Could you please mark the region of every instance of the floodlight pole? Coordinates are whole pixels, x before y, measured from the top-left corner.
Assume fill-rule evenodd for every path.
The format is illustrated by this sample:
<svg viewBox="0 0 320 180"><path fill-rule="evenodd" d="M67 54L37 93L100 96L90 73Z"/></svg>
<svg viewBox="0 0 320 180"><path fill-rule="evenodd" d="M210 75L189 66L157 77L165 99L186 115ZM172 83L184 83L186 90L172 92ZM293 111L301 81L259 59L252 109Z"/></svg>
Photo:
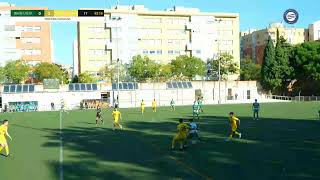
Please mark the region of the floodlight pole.
<svg viewBox="0 0 320 180"><path fill-rule="evenodd" d="M220 43L219 40L215 40L217 43L217 49L218 53L217 51L218 63L218 94L219 98L218 100L218 104L221 104L221 91L220 93L221 89L221 59L220 55L219 50Z"/></svg>
<svg viewBox="0 0 320 180"><path fill-rule="evenodd" d="M221 104L221 62L220 51L219 53L220 49L220 43L219 36L216 40L217 44L217 48L218 54L217 52L218 58L218 78L219 84L218 82L219 86L219 97L218 104ZM215 19L215 22L219 22L219 23L223 20L219 19L220 20ZM218 36L218 33L217 34Z"/></svg>
<svg viewBox="0 0 320 180"><path fill-rule="evenodd" d="M116 36L117 42L116 40L117 61L117 97L116 101L118 106L119 106L119 97L120 93L119 89L120 77L120 65L119 50L119 45L118 30L119 26L118 28L118 21L121 21L122 18L120 17L113 17L112 20L115 21L116 25Z"/></svg>

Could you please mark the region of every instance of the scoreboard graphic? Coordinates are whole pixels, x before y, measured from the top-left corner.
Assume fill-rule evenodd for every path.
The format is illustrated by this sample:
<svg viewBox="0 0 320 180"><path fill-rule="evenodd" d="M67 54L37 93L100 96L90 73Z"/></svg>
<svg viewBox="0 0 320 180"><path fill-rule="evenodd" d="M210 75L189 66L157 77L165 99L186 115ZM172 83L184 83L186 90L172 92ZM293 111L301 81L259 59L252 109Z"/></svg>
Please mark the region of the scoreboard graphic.
<svg viewBox="0 0 320 180"><path fill-rule="evenodd" d="M104 10L29 10L25 9L27 10L11 10L7 17L9 17L15 20L20 21L104 21Z"/></svg>

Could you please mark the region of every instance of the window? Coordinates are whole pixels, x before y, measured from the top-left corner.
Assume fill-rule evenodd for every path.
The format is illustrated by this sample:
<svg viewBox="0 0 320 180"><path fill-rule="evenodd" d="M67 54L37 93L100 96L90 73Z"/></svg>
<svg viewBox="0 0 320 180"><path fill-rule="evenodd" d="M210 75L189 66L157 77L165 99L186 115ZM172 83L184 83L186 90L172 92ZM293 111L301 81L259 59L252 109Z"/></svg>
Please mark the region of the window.
<svg viewBox="0 0 320 180"><path fill-rule="evenodd" d="M89 56L101 56L105 55L105 50L103 49L90 49L88 52Z"/></svg>
<svg viewBox="0 0 320 180"><path fill-rule="evenodd" d="M144 49L142 52L142 54L146 55L150 52L146 49Z"/></svg>
<svg viewBox="0 0 320 180"><path fill-rule="evenodd" d="M157 45L161 45L162 44L162 40L160 39L145 39L141 41L146 45L153 46Z"/></svg>
<svg viewBox="0 0 320 180"><path fill-rule="evenodd" d="M162 50L157 50L157 54L160 55L162 54Z"/></svg>
<svg viewBox="0 0 320 180"><path fill-rule="evenodd" d="M15 25L5 25L4 30L7 31L15 31Z"/></svg>
<svg viewBox="0 0 320 180"><path fill-rule="evenodd" d="M148 54L148 50L143 50L143 54L146 55Z"/></svg>
<svg viewBox="0 0 320 180"><path fill-rule="evenodd" d="M104 31L104 27L88 27L89 32L94 33L100 33Z"/></svg>
<svg viewBox="0 0 320 180"><path fill-rule="evenodd" d="M22 49L22 53L25 55L41 55L42 52L41 49Z"/></svg>
<svg viewBox="0 0 320 180"><path fill-rule="evenodd" d="M187 82L189 88L192 88L193 87L191 82Z"/></svg>
<svg viewBox="0 0 320 180"><path fill-rule="evenodd" d="M171 55L175 54L174 53L174 51L172 50L168 50L168 54Z"/></svg>
<svg viewBox="0 0 320 180"><path fill-rule="evenodd" d="M161 19L159 18L144 18L144 23L148 24L151 23L152 24L157 23L161 23Z"/></svg>
<svg viewBox="0 0 320 180"><path fill-rule="evenodd" d="M185 30L183 29L171 29L167 30L168 34L171 35L181 35L185 34Z"/></svg>
<svg viewBox="0 0 320 180"><path fill-rule="evenodd" d="M251 94L250 90L247 90L247 99L251 99Z"/></svg>
<svg viewBox="0 0 320 180"><path fill-rule="evenodd" d="M168 45L186 45L186 40L184 39L168 39Z"/></svg>
<svg viewBox="0 0 320 180"><path fill-rule="evenodd" d="M183 88L182 82L177 82L179 88Z"/></svg>
<svg viewBox="0 0 320 180"><path fill-rule="evenodd" d="M201 54L201 50L196 50L196 54Z"/></svg>
<svg viewBox="0 0 320 180"><path fill-rule="evenodd" d="M154 55L155 54L155 50L150 50L149 54L150 52L150 55Z"/></svg>
<svg viewBox="0 0 320 180"><path fill-rule="evenodd" d="M212 18L211 20L211 18L207 20L207 24L214 24L215 22L216 21Z"/></svg>
<svg viewBox="0 0 320 180"><path fill-rule="evenodd" d="M106 42L110 42L110 39L104 38L89 38L89 43L94 44L105 44Z"/></svg>
<svg viewBox="0 0 320 180"><path fill-rule="evenodd" d="M40 43L40 37L24 37L22 38L21 39L22 43L28 44L31 43Z"/></svg>
<svg viewBox="0 0 320 180"><path fill-rule="evenodd" d="M33 52L32 56L33 55L41 55L41 53L42 53L40 49L34 49Z"/></svg>
<svg viewBox="0 0 320 180"><path fill-rule="evenodd" d="M141 29L141 34L144 35L160 35L162 32L162 30L158 28L145 28Z"/></svg>
<svg viewBox="0 0 320 180"><path fill-rule="evenodd" d="M176 55L180 55L180 50L175 50L174 53Z"/></svg>
<svg viewBox="0 0 320 180"><path fill-rule="evenodd" d="M34 26L33 28L33 32L40 32L41 30L41 26Z"/></svg>

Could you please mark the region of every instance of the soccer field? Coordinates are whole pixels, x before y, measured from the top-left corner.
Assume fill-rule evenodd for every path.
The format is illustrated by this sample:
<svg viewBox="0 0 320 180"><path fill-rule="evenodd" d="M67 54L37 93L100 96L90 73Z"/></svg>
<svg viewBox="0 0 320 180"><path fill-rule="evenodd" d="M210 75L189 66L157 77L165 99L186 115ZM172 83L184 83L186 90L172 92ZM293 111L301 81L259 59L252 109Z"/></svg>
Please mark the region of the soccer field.
<svg viewBox="0 0 320 180"><path fill-rule="evenodd" d="M1 114L1 119L7 118L10 122L9 132L13 138L9 143L12 157L7 158L0 155L0 180L7 180L67 180L79 179L83 180L120 179L141 179L154 180L178 179L253 180L288 179L292 180L305 179L320 179L320 135L319 131L320 123L317 119L317 112L320 107L320 103L279 103L261 104L261 118L258 122L252 120L251 105L222 105L204 106L204 112L198 122L203 142L189 147L185 152L175 151L170 151L171 140L175 133L178 117L191 117L192 107L177 107L176 112L170 112L168 107L158 108L158 113L152 113L151 108L146 108L146 113L142 116L138 109L122 109L124 131L112 131L111 110L104 110L105 125L95 127L95 110L81 111L73 111L68 114L63 113L62 129L62 136L60 133L60 127L59 112L14 113L6 114ZM241 125L239 129L243 135L243 139L229 142L224 141L229 132L227 117L229 111L233 111L241 120Z"/></svg>

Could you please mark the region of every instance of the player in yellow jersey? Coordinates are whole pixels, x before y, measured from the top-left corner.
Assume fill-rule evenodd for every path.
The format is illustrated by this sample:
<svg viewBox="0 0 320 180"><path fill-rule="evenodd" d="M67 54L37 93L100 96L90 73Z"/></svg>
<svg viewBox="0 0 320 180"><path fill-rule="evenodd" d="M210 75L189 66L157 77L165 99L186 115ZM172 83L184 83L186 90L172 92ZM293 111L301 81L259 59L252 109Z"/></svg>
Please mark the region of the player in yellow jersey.
<svg viewBox="0 0 320 180"><path fill-rule="evenodd" d="M241 135L242 137L241 133L237 131L238 126L240 125L240 120L235 116L233 112L231 112L230 111L229 116L230 130L231 128L229 138L226 139L226 141L230 141L233 137L233 136L237 135L241 140Z"/></svg>
<svg viewBox="0 0 320 180"><path fill-rule="evenodd" d="M122 130L123 128L119 121L122 120L121 114L119 110L116 108L115 108L112 113L113 119L114 119L113 126L113 130L118 127L119 128Z"/></svg>
<svg viewBox="0 0 320 180"><path fill-rule="evenodd" d="M156 112L156 108L157 104L155 98L152 102L152 108L153 112Z"/></svg>
<svg viewBox="0 0 320 180"><path fill-rule="evenodd" d="M7 157L10 156L9 149L5 136L9 137L12 141L12 139L8 132L8 126L9 122L8 120L4 120L1 126L0 127L0 153L4 147L5 149L6 155Z"/></svg>
<svg viewBox="0 0 320 180"><path fill-rule="evenodd" d="M179 119L179 124L177 126L177 133L174 137L172 141L172 144L171 149L174 150L175 146L175 145L178 141L180 144L180 149L178 150L182 151L184 147L184 146L186 143L187 138L189 129L189 127L185 122L184 124L183 119Z"/></svg>
<svg viewBox="0 0 320 180"><path fill-rule="evenodd" d="M143 99L141 102L141 113L144 114L145 108L145 103Z"/></svg>

